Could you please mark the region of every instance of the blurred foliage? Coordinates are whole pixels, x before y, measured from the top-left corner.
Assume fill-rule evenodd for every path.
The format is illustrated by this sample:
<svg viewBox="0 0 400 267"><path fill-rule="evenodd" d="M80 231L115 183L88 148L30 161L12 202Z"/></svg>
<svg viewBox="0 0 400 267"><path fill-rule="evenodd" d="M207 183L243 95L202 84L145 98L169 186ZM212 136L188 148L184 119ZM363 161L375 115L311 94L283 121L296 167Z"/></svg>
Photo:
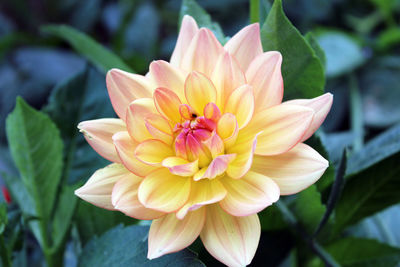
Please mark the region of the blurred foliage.
<svg viewBox="0 0 400 267"><path fill-rule="evenodd" d="M287 197L259 214L263 232L252 266L323 266L327 257L341 266L395 266L400 260L399 202L400 180L400 0L295 0L273 1L251 1L255 6L250 10L248 0L166 0L84 0L1 0L0 8L0 186L10 190L12 202L8 204L0 196L0 266L42 266L44 261L53 266L73 266L106 265L118 258L122 267L133 261L146 265L146 227L139 224L146 224L112 211L101 210L76 198L73 193L94 171L108 163L90 148L76 128L78 122L90 119L115 116L108 98L104 74L113 66L145 75L150 61L157 59L169 59L176 40L180 20L184 14L191 14L200 25L212 29L221 42L225 42L236 32L251 21L259 20L262 27L261 39L265 50L279 50L283 55L283 73L286 99L318 97L324 90L334 93L334 104L322 128L308 143L330 161L330 167L317 184L294 196ZM189 266L220 266L207 252L199 241L190 246L198 255L188 250L164 257L153 263L162 266L169 264Z"/></svg>

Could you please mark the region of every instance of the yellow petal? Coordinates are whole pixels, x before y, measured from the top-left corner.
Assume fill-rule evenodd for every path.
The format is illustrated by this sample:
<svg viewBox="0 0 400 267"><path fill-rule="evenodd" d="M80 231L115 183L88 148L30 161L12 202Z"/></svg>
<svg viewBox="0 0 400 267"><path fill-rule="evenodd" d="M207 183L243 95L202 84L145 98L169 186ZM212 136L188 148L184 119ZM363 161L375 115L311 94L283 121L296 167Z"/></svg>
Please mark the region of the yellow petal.
<svg viewBox="0 0 400 267"><path fill-rule="evenodd" d="M305 144L300 143L288 152L274 156L263 156L255 155L253 161L251 170L260 173L269 177L279 186L282 195L287 195L294 194L302 190L315 183L322 175L328 166L329 165L328 161L321 156L312 148Z"/></svg>
<svg viewBox="0 0 400 267"><path fill-rule="evenodd" d="M138 197L138 188L143 179L142 177L139 177L130 172L129 174L124 176L116 182L113 188L112 193L112 203L116 210L118 210L131 217L142 220L150 220L158 218L164 215L164 213L150 209L146 208L139 202Z"/></svg>
<svg viewBox="0 0 400 267"><path fill-rule="evenodd" d="M205 144L211 153L213 159L214 159L218 156L224 153L224 145L223 141L219 135L214 132L213 132L210 138L203 142L204 146Z"/></svg>
<svg viewBox="0 0 400 267"><path fill-rule="evenodd" d="M154 105L154 102L152 98L142 98L134 101L130 104L127 110L126 118L128 133L129 131L130 136L138 142L141 142L145 140L153 138L147 129L145 123L145 117L150 114L158 113Z"/></svg>
<svg viewBox="0 0 400 267"><path fill-rule="evenodd" d="M174 92L182 100L184 100L184 86L185 76L183 71L163 60L159 60L157 61L153 61L150 65L149 69L150 77L156 82L157 88L161 87L163 88L167 88Z"/></svg>
<svg viewBox="0 0 400 267"><path fill-rule="evenodd" d="M200 173L198 173L194 176L194 180L196 181L207 178L209 179L213 179L222 174L227 170L229 164L236 158L236 154L224 154L226 155L222 155L218 156L214 159L212 161L209 165L204 173L200 176Z"/></svg>
<svg viewBox="0 0 400 267"><path fill-rule="evenodd" d="M198 170L198 160L191 162L187 161L187 160L180 157L168 157L162 161L162 166L167 167L170 171L173 174L181 176L191 176L195 174Z"/></svg>
<svg viewBox="0 0 400 267"><path fill-rule="evenodd" d="M170 62L173 66L179 67L181 64L182 59L186 52L193 38L198 31L198 27L195 20L190 16L189 15L185 15L182 20L181 26L176 45L171 57Z"/></svg>
<svg viewBox="0 0 400 267"><path fill-rule="evenodd" d="M183 219L189 211L195 210L205 205L215 203L220 201L226 196L227 192L221 182L217 179L210 180L208 179L204 179L199 181L192 181L191 193L188 200L184 206L176 213L177 219Z"/></svg>
<svg viewBox="0 0 400 267"><path fill-rule="evenodd" d="M157 88L154 93L153 96L155 105L160 114L172 121L176 123L180 122L181 118L179 110L180 104L181 106L181 101L177 95L171 90L166 88Z"/></svg>
<svg viewBox="0 0 400 267"><path fill-rule="evenodd" d="M148 244L148 253L147 257L150 259L154 259L166 254L176 252L187 247L193 243L199 235L204 225L206 214L205 209L203 208L190 213L183 220L178 220L174 214L169 214L152 222L149 233Z"/></svg>
<svg viewBox="0 0 400 267"><path fill-rule="evenodd" d="M278 185L271 179L264 175L249 171L242 178L237 180L229 177L225 177L220 180L228 192L225 198L220 203L221 206L225 211L234 216L246 216L258 213L265 208L278 200L280 195L280 191Z"/></svg>
<svg viewBox="0 0 400 267"><path fill-rule="evenodd" d="M247 70L248 66L252 61L255 58L263 52L260 36L260 28L258 23L254 23L244 28L233 36L225 45L224 48L232 55L237 59L241 66L243 70Z"/></svg>
<svg viewBox="0 0 400 267"><path fill-rule="evenodd" d="M202 114L205 107L208 103L216 101L216 90L213 84L207 77L202 74L198 72L191 72L188 76L185 82L185 95L188 102L190 106L194 109L197 114Z"/></svg>
<svg viewBox="0 0 400 267"><path fill-rule="evenodd" d="M78 127L83 134L86 140L98 154L110 161L118 163L122 163L116 151L113 143L112 136L116 133L122 131L126 131L126 125L122 120L118 119L99 119L95 120L84 121L79 123Z"/></svg>
<svg viewBox="0 0 400 267"><path fill-rule="evenodd" d="M115 111L122 120L125 120L126 116L126 110L128 106L133 100L141 98L151 97L153 92L155 88L153 84L145 77L140 75L134 74L129 73L118 69L112 69L107 73L106 80L108 91L113 107Z"/></svg>
<svg viewBox="0 0 400 267"><path fill-rule="evenodd" d="M107 165L107 167L97 170L89 179L84 185L75 191L75 195L88 202L99 207L111 210L114 210L111 200L111 196L113 188L116 182L132 174L121 164L114 164Z"/></svg>
<svg viewBox="0 0 400 267"><path fill-rule="evenodd" d="M253 88L255 99L255 110L256 112L272 106L280 104L282 100L283 94L283 81L281 73L281 69L282 57L280 53L275 51L270 51L258 56L254 61L252 61L246 73L247 83L251 85Z"/></svg>
<svg viewBox="0 0 400 267"><path fill-rule="evenodd" d="M229 113L225 113L220 119L218 122L217 127L217 134L220 136L224 143L226 149L228 149L233 145L234 145L238 136L239 131L238 124L236 118L233 114Z"/></svg>
<svg viewBox="0 0 400 267"><path fill-rule="evenodd" d="M237 88L246 83L246 79L244 73L240 67L238 62L227 52L220 54L214 69L211 76L211 79L215 86L217 91L217 106L223 109L227 99L233 90Z"/></svg>
<svg viewBox="0 0 400 267"><path fill-rule="evenodd" d="M298 99L285 102L282 104L297 105L308 107L313 109L315 113L314 118L309 128L303 137L301 141L302 142L308 139L322 124L330 110L333 102L333 94L327 93L323 95L312 99Z"/></svg>
<svg viewBox="0 0 400 267"><path fill-rule="evenodd" d="M310 108L292 105L278 105L256 113L253 117L252 121L243 129L239 133L237 143L241 143L243 140L247 140L257 133L260 133L257 138L257 145L255 153L261 155L275 155L283 153L289 150L297 144L302 138L308 129L313 119L314 111Z"/></svg>
<svg viewBox="0 0 400 267"><path fill-rule="evenodd" d="M182 69L183 69L189 72L192 71L198 71L203 73L209 77L214 68L216 61L218 58L219 54L223 52L223 48L214 35L210 30L205 28L201 28L196 34L193 38L183 58L181 65Z"/></svg>
<svg viewBox="0 0 400 267"><path fill-rule="evenodd" d="M236 144L227 150L227 153L236 153L237 155L235 160L230 163L226 171L229 177L236 179L242 178L250 169L252 163L254 152L256 148L257 142L257 136L247 142L239 144Z"/></svg>
<svg viewBox="0 0 400 267"><path fill-rule="evenodd" d="M247 125L250 121L253 115L255 102L252 87L248 85L243 85L232 92L228 98L225 107L224 112L231 113L235 115L239 128L240 130Z"/></svg>
<svg viewBox="0 0 400 267"><path fill-rule="evenodd" d="M174 155L175 154L171 146L159 140L155 139L151 139L143 142L138 145L135 150L135 154L136 158L145 163L150 165L161 166L161 162L166 158Z"/></svg>
<svg viewBox="0 0 400 267"><path fill-rule="evenodd" d="M239 267L250 264L255 254L260 238L261 232L261 228L259 220L256 214L244 217L235 217L230 215L225 212L216 204L207 206L207 215L205 224L200 236L203 243L208 252L214 257L226 265L234 267L238 266Z"/></svg>
<svg viewBox="0 0 400 267"><path fill-rule="evenodd" d="M140 161L135 157L134 152L139 143L132 139L126 130L125 132L119 132L112 136L115 147L122 162L126 168L135 174L142 177L146 176L149 173L153 171L155 167L144 163Z"/></svg>
<svg viewBox="0 0 400 267"><path fill-rule="evenodd" d="M160 140L167 144L172 145L173 139L173 132L170 124L167 119L166 119L160 115L156 114L148 114L145 118L145 125L148 131L153 138L156 139Z"/></svg>
<svg viewBox="0 0 400 267"><path fill-rule="evenodd" d="M139 187L139 200L145 207L169 213L180 209L187 201L190 193L191 179L171 174L167 168L160 168L147 175Z"/></svg>

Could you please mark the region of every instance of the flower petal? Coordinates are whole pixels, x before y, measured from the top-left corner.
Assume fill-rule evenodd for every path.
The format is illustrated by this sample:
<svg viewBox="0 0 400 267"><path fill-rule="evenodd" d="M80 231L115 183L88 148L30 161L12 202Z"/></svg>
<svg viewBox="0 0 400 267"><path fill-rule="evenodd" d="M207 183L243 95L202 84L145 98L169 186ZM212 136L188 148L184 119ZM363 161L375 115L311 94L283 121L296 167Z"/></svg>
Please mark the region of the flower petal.
<svg viewBox="0 0 400 267"><path fill-rule="evenodd" d="M209 253L218 260L227 265L233 267L245 266L251 263L257 249L261 234L261 226L257 214L244 217L235 217L230 215L225 212L216 204L207 206L207 213L205 225L200 235L202 242Z"/></svg>
<svg viewBox="0 0 400 267"><path fill-rule="evenodd" d="M173 174L181 176L191 176L195 174L198 170L198 160L191 162L187 161L187 160L180 157L168 157L162 161L162 166L167 167L170 171Z"/></svg>
<svg viewBox="0 0 400 267"><path fill-rule="evenodd" d="M223 52L223 48L212 32L208 29L202 27L196 34L193 38L184 56L182 61L181 68L187 71L198 71L203 73L209 77L214 68L216 62L220 53Z"/></svg>
<svg viewBox="0 0 400 267"><path fill-rule="evenodd" d="M204 208L189 213L184 219L180 220L176 218L175 214L169 214L152 222L149 233L148 244L148 253L147 257L150 259L154 259L166 254L176 252L187 247L193 243L199 235L204 225L206 216L206 212Z"/></svg>
<svg viewBox="0 0 400 267"><path fill-rule="evenodd" d="M131 174L122 164L114 164L107 165L107 167L97 170L89 179L84 185L75 191L75 195L88 202L99 207L111 210L114 210L114 206L112 205L111 198L112 191L114 186L117 181Z"/></svg>
<svg viewBox="0 0 400 267"><path fill-rule="evenodd" d="M226 196L227 192L222 183L218 179L214 179L210 180L208 179L204 179L199 181L192 181L191 193L188 200L184 206L176 213L177 219L183 219L189 211L195 210L205 205L215 203L220 201Z"/></svg>
<svg viewBox="0 0 400 267"><path fill-rule="evenodd" d="M204 75L198 72L193 71L189 74L185 82L185 95L187 100L189 104L195 111L198 115L201 114L208 103L216 101L216 90L212 82Z"/></svg>
<svg viewBox="0 0 400 267"><path fill-rule="evenodd" d="M167 88L174 92L182 100L184 100L184 88L185 76L183 71L163 60L157 60L159 61L154 61L150 64L149 71L151 78L156 82L157 88L161 87L163 88Z"/></svg>
<svg viewBox="0 0 400 267"><path fill-rule="evenodd" d="M250 121L253 115L255 103L253 91L251 86L247 85L243 85L233 91L227 99L224 111L225 112L231 113L235 115L240 130L247 125Z"/></svg>
<svg viewBox="0 0 400 267"><path fill-rule="evenodd" d="M189 46L193 38L198 31L199 30L195 20L190 16L189 15L185 15L182 20L181 27L179 33L179 34L176 45L171 57L170 62L173 66L179 67L183 58L183 57Z"/></svg>
<svg viewBox="0 0 400 267"><path fill-rule="evenodd" d="M171 145L173 141L173 132L170 124L167 119L166 120L163 116L156 114L149 114L145 116L145 125L148 131L153 138L160 140L167 144Z"/></svg>
<svg viewBox="0 0 400 267"><path fill-rule="evenodd" d="M181 117L180 115L179 108L181 104L181 101L177 95L172 90L165 88L157 88L154 93L153 96L155 105L160 114L161 114L165 117L176 123L181 121Z"/></svg>
<svg viewBox="0 0 400 267"><path fill-rule="evenodd" d="M154 105L154 102L152 98L142 98L133 101L129 106L127 110L126 119L127 125L127 129L131 137L137 141L137 142L141 142L145 140L153 138L147 129L145 119L147 115L158 113Z"/></svg>
<svg viewBox="0 0 400 267"><path fill-rule="evenodd" d="M185 204L188 199L190 193L191 179L171 174L167 168L161 168L147 175L139 187L139 200L145 207L169 213L177 210Z"/></svg>
<svg viewBox="0 0 400 267"><path fill-rule="evenodd" d="M256 151L255 149L255 154L264 155L276 155L286 152L299 143L311 124L315 112L310 108L292 105L278 105L256 113L249 125L240 131L238 138L236 143L240 143L244 140L247 140L258 133Z"/></svg>
<svg viewBox="0 0 400 267"><path fill-rule="evenodd" d="M117 132L126 131L126 125L122 120L118 119L99 119L95 120L84 121L79 123L78 127L83 134L86 140L98 154L110 161L118 163L122 163L121 162L116 151L113 143L112 136Z"/></svg>
<svg viewBox="0 0 400 267"><path fill-rule="evenodd" d="M238 124L236 118L233 114L229 113L225 113L220 119L218 122L217 127L217 133L221 138L224 141L225 149L228 149L235 143L238 136L239 131Z"/></svg>
<svg viewBox="0 0 400 267"><path fill-rule="evenodd" d="M279 199L280 193L278 185L271 179L266 176L255 172L249 171L240 179L233 179L227 176L221 179L221 181L228 192L225 198L220 203L221 206L225 211L234 216L248 216L259 212Z"/></svg>
<svg viewBox="0 0 400 267"><path fill-rule="evenodd" d="M155 167L144 163L140 161L135 157L134 152L139 143L132 139L126 130L125 132L119 132L114 134L112 138L116 149L121 160L125 167L132 172L137 175L143 177L154 170Z"/></svg>
<svg viewBox="0 0 400 267"><path fill-rule="evenodd" d="M153 91L155 87L146 77L140 75L134 74L129 73L118 69L111 69L107 74L106 78L106 82L108 91L113 107L115 111L122 120L125 120L126 116L126 110L128 106L133 100L141 98L151 97Z"/></svg>
<svg viewBox="0 0 400 267"><path fill-rule="evenodd" d="M240 64L242 69L246 71L251 61L263 52L260 36L260 28L258 22L247 26L237 33L225 44L224 48L232 55L237 59Z"/></svg>
<svg viewBox="0 0 400 267"><path fill-rule="evenodd" d="M283 81L281 73L281 69L282 57L280 53L275 51L271 51L260 55L252 61L246 73L247 82L253 87L254 94L255 98L255 110L256 112L272 106L280 104L282 100L283 96Z"/></svg>
<svg viewBox="0 0 400 267"><path fill-rule="evenodd" d="M112 193L112 203L116 210L118 210L131 217L142 220L150 220L158 218L164 215L164 213L150 209L146 208L139 202L138 197L138 188L143 179L142 177L139 177L130 172L117 181L113 188Z"/></svg>
<svg viewBox="0 0 400 267"><path fill-rule="evenodd" d="M320 96L312 99L298 99L285 102L282 104L296 105L305 106L313 109L315 113L314 118L309 128L306 133L303 137L301 141L302 142L308 139L322 124L330 110L333 102L333 95L329 93Z"/></svg>
<svg viewBox="0 0 400 267"><path fill-rule="evenodd" d="M236 153L237 155L236 159L228 165L227 171L228 176L234 179L238 179L241 178L249 171L252 164L254 152L256 148L257 142L257 136L252 139L254 140L249 140L248 142L235 145L226 151L229 153Z"/></svg>
<svg viewBox="0 0 400 267"><path fill-rule="evenodd" d="M260 173L269 177L280 187L280 191L282 195L287 195L294 194L302 190L315 183L322 175L330 163L317 152L306 144L300 143L288 152L274 156L263 156L255 155L253 161L251 170L255 172Z"/></svg>
<svg viewBox="0 0 400 267"><path fill-rule="evenodd" d="M224 154L226 155L221 155L214 158L207 168L205 172L199 172L194 175L193 179L196 181L207 178L209 179L213 179L218 176L222 174L227 170L229 163L230 163L236 158L236 154Z"/></svg>
<svg viewBox="0 0 400 267"><path fill-rule="evenodd" d="M237 88L246 83L245 75L235 58L234 58L227 52L220 54L212 73L211 79L215 86L217 91L217 100L216 104L222 109L223 109L227 99L233 90Z"/></svg>
<svg viewBox="0 0 400 267"><path fill-rule="evenodd" d="M212 137L208 138L205 142L204 140L203 143L209 150L211 152L212 158L215 158L220 155L224 153L224 145L223 141L218 134L214 131L211 136Z"/></svg>
<svg viewBox="0 0 400 267"><path fill-rule="evenodd" d="M135 150L135 154L136 158L144 163L151 165L160 166L162 161L166 158L174 155L175 154L172 148L172 147L161 141L156 139L151 139L143 142L139 144L138 145Z"/></svg>

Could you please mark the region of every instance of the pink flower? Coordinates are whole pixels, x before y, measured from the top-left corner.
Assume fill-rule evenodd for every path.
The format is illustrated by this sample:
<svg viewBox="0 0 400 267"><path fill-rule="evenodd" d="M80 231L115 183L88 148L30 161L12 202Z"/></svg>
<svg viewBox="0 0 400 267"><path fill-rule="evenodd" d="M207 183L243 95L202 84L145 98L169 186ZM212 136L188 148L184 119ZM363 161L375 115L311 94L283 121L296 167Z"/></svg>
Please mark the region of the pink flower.
<svg viewBox="0 0 400 267"><path fill-rule="evenodd" d="M199 236L207 250L218 260L229 266L242 266L250 263L256 251L261 233L258 213L278 200L280 195L289 195L299 192L317 181L328 166L328 162L314 150L302 142L308 138L319 128L331 107L333 96L329 93L310 100L295 100L282 103L283 83L281 72L282 55L275 51L263 52L260 40L259 25L254 24L247 26L230 39L225 46L221 45L209 29L199 28L192 17L185 15L174 52L169 63L161 60L151 62L147 76L132 74L116 69L110 70L107 75L107 85L112 104L120 119L103 119L81 122L78 126L91 146L101 155L114 163L95 172L85 185L74 192L81 198L99 207L121 211L127 215L138 219L153 220L149 233L148 258L152 259L186 248Z"/></svg>

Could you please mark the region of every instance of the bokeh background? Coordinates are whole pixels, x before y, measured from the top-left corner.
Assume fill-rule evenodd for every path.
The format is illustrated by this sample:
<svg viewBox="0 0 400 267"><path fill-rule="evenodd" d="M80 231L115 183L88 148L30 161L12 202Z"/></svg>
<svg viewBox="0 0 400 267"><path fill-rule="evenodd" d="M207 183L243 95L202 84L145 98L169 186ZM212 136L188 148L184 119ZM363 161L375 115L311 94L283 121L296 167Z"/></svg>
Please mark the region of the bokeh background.
<svg viewBox="0 0 400 267"><path fill-rule="evenodd" d="M44 30L43 26L50 24L67 24L87 34L122 58L137 73L145 74L151 61L157 59L169 60L177 37L181 0L152 1L126 0L1 0L0 5L0 172L17 173L8 152L5 130L6 117L15 105L16 96L21 96L33 107L44 110L54 108L48 106L48 99L53 89L58 87L70 78L89 68L91 89L87 93L87 99L97 99L100 104L93 104L89 117L98 118L106 114L112 115L112 108L107 98L104 71L90 64L85 57L74 51L70 44ZM332 162L339 161L343 147L359 150L364 143L400 122L400 0L283 0L285 14L303 35L311 30L325 53L326 61L326 91L334 93L334 102L332 110L323 126L326 137L328 148ZM249 23L249 3L245 0L198 0L199 4L208 11L214 21L218 22L226 35L230 36ZM374 238L394 246L400 246L400 206L394 206L363 221L355 227L355 235ZM82 145L76 154L88 158L77 166L68 178L71 183L86 179L93 170L106 164L93 153L87 145ZM109 216L105 213L94 215L87 224L95 224L90 226L78 222L73 226L77 229L89 229L82 238L87 239L108 229L116 222L129 219L116 216L102 226L98 219ZM273 267L279 265L288 251L284 249L287 236L282 233L281 238L269 237L283 247L282 254L271 255L268 261ZM40 253L35 252L36 242L29 233L23 236L29 243L19 242L19 247L25 246L30 259L40 259ZM266 0L261 0L261 22L265 17L272 3ZM79 203L78 216L87 216L89 207ZM63 124L58 125L61 129L75 127L76 123L67 118ZM67 262L73 266L77 261L72 255ZM5 186L4 180L0 178L0 185ZM76 251L70 247L71 255ZM78 84L76 94L80 94ZM254 264L262 264L256 260Z"/></svg>

